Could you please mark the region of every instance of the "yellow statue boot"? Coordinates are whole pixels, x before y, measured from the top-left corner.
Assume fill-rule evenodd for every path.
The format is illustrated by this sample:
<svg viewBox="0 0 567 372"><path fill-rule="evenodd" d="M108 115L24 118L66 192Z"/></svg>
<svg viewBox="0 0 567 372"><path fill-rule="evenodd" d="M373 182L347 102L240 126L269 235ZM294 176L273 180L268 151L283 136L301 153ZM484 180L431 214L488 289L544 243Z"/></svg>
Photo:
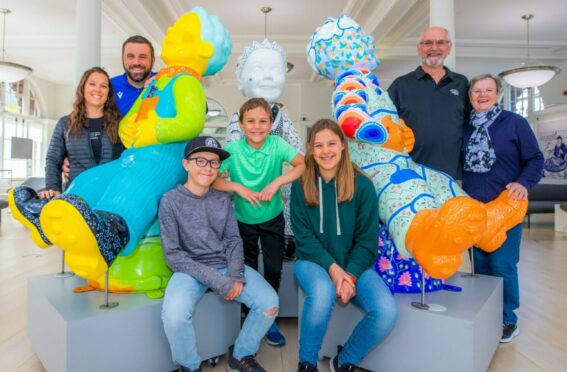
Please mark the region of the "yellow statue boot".
<svg viewBox="0 0 567 372"><path fill-rule="evenodd" d="M462 258L462 252L470 247L481 238L486 222L486 212L483 204L469 197L461 196L450 199L437 210L420 210L413 219L406 236L406 247L413 257L431 277L445 279L454 274L460 266Z"/></svg>
<svg viewBox="0 0 567 372"><path fill-rule="evenodd" d="M498 249L505 241L507 237L506 232L518 224L521 223L527 211L528 204L528 200L514 200L507 196L509 190L504 190L496 199L486 204L487 216L487 220L486 227L481 239L474 244L486 252L492 252Z"/></svg>

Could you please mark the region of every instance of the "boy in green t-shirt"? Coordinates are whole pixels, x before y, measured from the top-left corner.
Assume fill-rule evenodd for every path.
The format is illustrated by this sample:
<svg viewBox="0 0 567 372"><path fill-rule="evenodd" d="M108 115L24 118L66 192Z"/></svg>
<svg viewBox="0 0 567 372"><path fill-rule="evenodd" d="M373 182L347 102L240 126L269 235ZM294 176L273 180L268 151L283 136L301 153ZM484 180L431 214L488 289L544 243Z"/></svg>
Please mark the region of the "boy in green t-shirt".
<svg viewBox="0 0 567 372"><path fill-rule="evenodd" d="M222 163L221 171L229 171L231 181L219 178L213 185L217 190L235 192L235 213L244 246L245 264L255 269L258 269L259 239L262 247L264 270L264 277L277 293L280 284L283 256L285 248L283 206L280 187L299 178L305 169L304 157L280 137L269 135L273 119L269 104L262 98L252 98L243 104L239 111L240 124L245 137L240 140L229 143L225 148L232 156ZM285 339L275 323L266 335L266 341L272 346L284 346ZM285 161L295 167L287 173L282 174L282 166Z"/></svg>

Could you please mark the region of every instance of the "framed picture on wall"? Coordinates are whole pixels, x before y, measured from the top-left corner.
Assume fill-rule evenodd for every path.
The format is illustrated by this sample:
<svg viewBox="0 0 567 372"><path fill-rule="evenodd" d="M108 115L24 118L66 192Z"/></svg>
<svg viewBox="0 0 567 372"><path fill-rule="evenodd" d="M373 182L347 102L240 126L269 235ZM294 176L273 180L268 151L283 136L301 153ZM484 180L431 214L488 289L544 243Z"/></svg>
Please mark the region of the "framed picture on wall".
<svg viewBox="0 0 567 372"><path fill-rule="evenodd" d="M540 121L537 125L537 136L540 148L544 156L544 167L542 183L563 183L567 184L567 118L550 121Z"/></svg>

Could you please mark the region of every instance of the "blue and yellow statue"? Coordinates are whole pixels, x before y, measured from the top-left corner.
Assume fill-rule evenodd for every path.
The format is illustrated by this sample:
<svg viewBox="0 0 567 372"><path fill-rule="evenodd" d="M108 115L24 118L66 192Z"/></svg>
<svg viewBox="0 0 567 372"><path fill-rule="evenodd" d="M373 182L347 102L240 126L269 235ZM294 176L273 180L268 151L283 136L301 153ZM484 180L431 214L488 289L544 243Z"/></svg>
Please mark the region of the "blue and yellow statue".
<svg viewBox="0 0 567 372"><path fill-rule="evenodd" d="M119 136L126 149L118 160L91 169L80 174L63 194L50 200L41 210L38 223L21 211L17 204L17 198L13 197L15 216L32 230L32 239L43 246L53 244L66 251L65 262L77 275L98 282L119 255L127 261L156 218L159 200L163 194L185 180L186 174L180 163L186 141L200 134L204 126L206 110L206 98L200 81L202 76L212 75L222 68L230 55L231 45L229 34L216 16L209 16L203 9L196 7L181 17L168 30L163 42L162 57L167 66L161 70L136 101L132 108L120 123ZM141 249L148 245L156 256L160 266L157 270L168 270L163 261L159 247L159 238L154 237L139 245ZM151 266L155 263L149 262L135 262L139 266ZM125 282L122 286L125 291L136 290ZM122 275L119 268L117 274Z"/></svg>
<svg viewBox="0 0 567 372"><path fill-rule="evenodd" d="M432 277L444 279L453 274L461 264L461 252L474 245L488 251L496 250L506 238L506 231L520 222L525 213L528 204L511 200L504 192L497 200L485 205L469 197L449 175L415 163L408 154L413 149L414 137L412 132L399 117L396 109L387 93L380 88L378 79L373 71L378 65L373 38L366 35L357 23L345 14L337 19L329 18L313 34L307 47L308 61L314 70L320 75L335 81L332 105L334 115L347 137L351 138L349 147L352 159L373 179L379 199L379 212L381 221L385 224L399 252L406 257L413 257Z"/></svg>

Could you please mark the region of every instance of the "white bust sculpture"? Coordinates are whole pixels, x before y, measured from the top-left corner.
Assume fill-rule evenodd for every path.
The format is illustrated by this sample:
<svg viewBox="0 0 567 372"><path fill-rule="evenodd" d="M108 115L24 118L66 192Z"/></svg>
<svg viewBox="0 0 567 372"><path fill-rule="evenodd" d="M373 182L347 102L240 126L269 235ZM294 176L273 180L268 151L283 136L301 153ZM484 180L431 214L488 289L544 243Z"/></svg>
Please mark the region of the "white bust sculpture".
<svg viewBox="0 0 567 372"><path fill-rule="evenodd" d="M275 103L280 97L283 91L285 80L285 67L286 65L285 56L278 51L271 48L262 48L254 50L247 56L247 60L239 59L239 67L237 67L237 77L238 87L247 98L263 98L271 104Z"/></svg>

